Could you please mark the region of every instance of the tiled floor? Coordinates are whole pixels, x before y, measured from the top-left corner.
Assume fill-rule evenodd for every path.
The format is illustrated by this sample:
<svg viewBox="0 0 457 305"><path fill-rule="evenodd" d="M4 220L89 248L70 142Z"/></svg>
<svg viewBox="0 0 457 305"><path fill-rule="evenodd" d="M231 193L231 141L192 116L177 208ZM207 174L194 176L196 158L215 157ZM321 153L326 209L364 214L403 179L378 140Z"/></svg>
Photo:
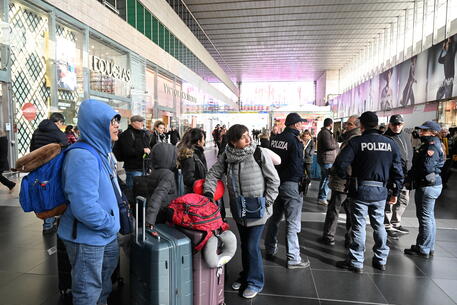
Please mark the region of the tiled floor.
<svg viewBox="0 0 457 305"><path fill-rule="evenodd" d="M445 190L437 202L436 213L438 220L437 246L435 256L428 260L406 256L401 252L414 242L417 231L417 223L415 219L414 202L410 205L406 213L405 223L409 223L410 233L390 243L391 251L388 263L388 270L382 273L370 267L373 243L370 228L367 236L365 272L361 275L339 269L334 266L335 262L344 258L345 253L343 231L343 224L339 225L337 241L334 247L324 246L317 241L321 234L325 207L319 206L314 201L317 185L313 182L310 197L306 199L303 210L302 232L300 238L303 256L308 256L311 262L311 268L304 270L289 270L285 268L284 225L281 228L279 237L282 242L275 261L265 261L265 288L254 300L246 300L240 297L237 292L231 290L230 285L240 270L240 253L228 264L225 297L227 305L250 304L274 305L311 304L331 305L344 304L365 304L438 305L457 304L457 188L457 173L455 173L449 189ZM60 298L57 287L57 269L56 254L49 250L56 244L55 236L41 236L41 222L33 215L23 213L18 204L18 192L9 195L5 187L0 189L0 305L53 305L66 303ZM129 304L128 259L122 254L121 261L121 271L125 284L114 291L109 304ZM211 150L208 154L208 160L215 160Z"/></svg>

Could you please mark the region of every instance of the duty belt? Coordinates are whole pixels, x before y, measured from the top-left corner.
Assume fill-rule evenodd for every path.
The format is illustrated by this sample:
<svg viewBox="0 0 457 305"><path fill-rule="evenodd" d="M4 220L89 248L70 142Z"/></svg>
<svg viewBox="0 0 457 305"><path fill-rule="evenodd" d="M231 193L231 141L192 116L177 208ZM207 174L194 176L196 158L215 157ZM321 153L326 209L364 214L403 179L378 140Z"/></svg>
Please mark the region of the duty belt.
<svg viewBox="0 0 457 305"><path fill-rule="evenodd" d="M376 181L363 180L359 180L358 183L359 186L363 185L364 186L382 187L386 187L385 183L384 182Z"/></svg>

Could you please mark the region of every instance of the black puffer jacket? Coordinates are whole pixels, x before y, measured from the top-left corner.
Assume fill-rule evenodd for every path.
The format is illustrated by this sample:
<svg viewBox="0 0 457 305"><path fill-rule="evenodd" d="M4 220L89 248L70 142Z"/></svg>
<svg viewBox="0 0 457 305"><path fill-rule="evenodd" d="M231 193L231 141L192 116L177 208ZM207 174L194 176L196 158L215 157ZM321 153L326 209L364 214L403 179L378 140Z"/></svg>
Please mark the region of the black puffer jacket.
<svg viewBox="0 0 457 305"><path fill-rule="evenodd" d="M186 149L181 152L179 157L179 161L181 166L185 188L185 193L192 193L193 184L197 180L205 178L208 170L203 148L195 145L193 149Z"/></svg>
<svg viewBox="0 0 457 305"><path fill-rule="evenodd" d="M51 143L58 143L65 147L68 145L68 140L65 134L59 129L55 123L48 119L45 119L39 124L38 129L34 131L31 141L30 146L30 151L32 151Z"/></svg>
<svg viewBox="0 0 457 305"><path fill-rule="evenodd" d="M147 224L155 224L161 208L165 207L173 200L177 197L177 191L174 172L176 168L176 161L177 155L175 146L167 143L158 143L153 148L151 152L152 155L151 160L151 164L153 168L151 175L144 177L136 177L133 179L148 179L148 188L146 220Z"/></svg>
<svg viewBox="0 0 457 305"><path fill-rule="evenodd" d="M149 138L145 130L140 130L136 129L129 125L128 129L123 132L119 137L119 140L115 144L113 151L115 155L118 160L124 161L124 168L128 171L141 171L143 168L143 161L144 149L149 147Z"/></svg>

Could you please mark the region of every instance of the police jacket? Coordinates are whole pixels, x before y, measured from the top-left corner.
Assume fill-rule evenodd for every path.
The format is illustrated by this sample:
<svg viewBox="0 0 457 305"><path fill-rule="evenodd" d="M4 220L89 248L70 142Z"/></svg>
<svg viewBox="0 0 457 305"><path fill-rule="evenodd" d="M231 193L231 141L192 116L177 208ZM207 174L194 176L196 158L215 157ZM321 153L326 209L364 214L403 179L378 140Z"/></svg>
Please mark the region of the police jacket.
<svg viewBox="0 0 457 305"><path fill-rule="evenodd" d="M369 202L385 200L388 197L387 186L392 190L392 195L397 196L403 185L403 173L398 145L391 139L382 135L375 129L364 130L363 135L352 138L338 156L334 164L337 175L341 178L346 178L347 174L347 168L352 165L352 170L351 181L349 191L349 196L362 201Z"/></svg>
<svg viewBox="0 0 457 305"><path fill-rule="evenodd" d="M44 119L39 125L37 130L35 130L32 136L30 147L30 151L32 151L51 143L57 143L64 147L68 145L68 141L66 135L59 129L55 123L48 119Z"/></svg>
<svg viewBox="0 0 457 305"><path fill-rule="evenodd" d="M304 148L303 143L298 139L299 134L298 130L287 127L281 134L276 135L271 139L270 148L273 151L281 157L281 164L276 166L280 179L281 183L288 181L296 182L300 182L304 174L304 165L303 152Z"/></svg>
<svg viewBox="0 0 457 305"><path fill-rule="evenodd" d="M390 138L396 142L400 150L402 166L404 174L405 174L410 170L412 165L413 151L412 145L411 136L403 130L399 133L394 133L389 127L384 135Z"/></svg>
<svg viewBox="0 0 457 305"><path fill-rule="evenodd" d="M429 136L431 137L421 137L422 144L415 153L413 159L413 165L410 173L414 180L414 185L417 187L433 186L442 184L440 173L445 161L444 153L441 147L441 143L438 137Z"/></svg>
<svg viewBox="0 0 457 305"><path fill-rule="evenodd" d="M149 147L149 138L145 130L140 130L136 129L129 125L128 129L121 133L118 140L115 144L113 151L117 159L124 161L124 168L128 171L142 171L143 167L143 161L144 149Z"/></svg>

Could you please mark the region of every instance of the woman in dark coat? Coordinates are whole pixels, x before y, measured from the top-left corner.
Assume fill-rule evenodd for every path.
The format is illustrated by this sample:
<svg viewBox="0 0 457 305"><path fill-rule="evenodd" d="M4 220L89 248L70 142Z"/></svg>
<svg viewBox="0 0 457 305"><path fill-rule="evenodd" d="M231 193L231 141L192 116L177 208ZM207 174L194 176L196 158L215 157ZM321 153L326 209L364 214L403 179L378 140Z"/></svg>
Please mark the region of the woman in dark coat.
<svg viewBox="0 0 457 305"><path fill-rule="evenodd" d="M9 163L8 160L8 140L5 131L1 130L0 131L0 182L7 187L10 191L11 192L14 188L16 185L16 183L10 180L3 176L3 172L10 169Z"/></svg>
<svg viewBox="0 0 457 305"><path fill-rule="evenodd" d="M197 180L205 178L207 173L207 165L204 153L205 140L206 138L204 131L198 128L193 128L185 133L178 147L178 161L180 165L183 177L185 189L185 193L192 193L193 184Z"/></svg>

